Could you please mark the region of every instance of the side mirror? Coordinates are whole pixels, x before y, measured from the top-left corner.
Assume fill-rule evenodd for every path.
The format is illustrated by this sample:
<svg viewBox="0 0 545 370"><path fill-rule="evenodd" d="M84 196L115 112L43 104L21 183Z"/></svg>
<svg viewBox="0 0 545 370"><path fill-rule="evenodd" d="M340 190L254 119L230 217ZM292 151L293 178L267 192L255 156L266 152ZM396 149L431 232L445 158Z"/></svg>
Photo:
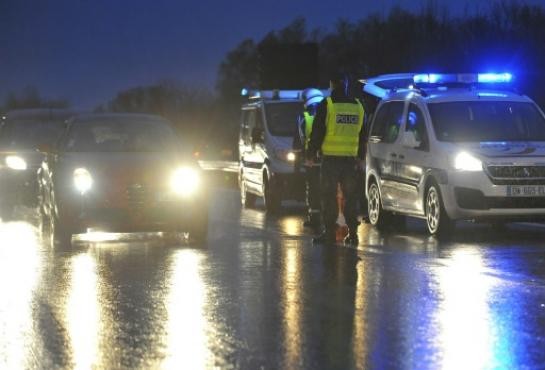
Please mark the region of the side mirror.
<svg viewBox="0 0 545 370"><path fill-rule="evenodd" d="M264 141L264 131L261 129L256 127L254 128L253 129L251 135L252 143L254 144L259 143L263 143Z"/></svg>
<svg viewBox="0 0 545 370"><path fill-rule="evenodd" d="M380 136L370 136L368 140L371 143L378 143L382 142L382 137Z"/></svg>
<svg viewBox="0 0 545 370"><path fill-rule="evenodd" d="M421 141L417 139L414 131L407 131L404 133L403 140L403 146L415 149L420 147L422 143Z"/></svg>

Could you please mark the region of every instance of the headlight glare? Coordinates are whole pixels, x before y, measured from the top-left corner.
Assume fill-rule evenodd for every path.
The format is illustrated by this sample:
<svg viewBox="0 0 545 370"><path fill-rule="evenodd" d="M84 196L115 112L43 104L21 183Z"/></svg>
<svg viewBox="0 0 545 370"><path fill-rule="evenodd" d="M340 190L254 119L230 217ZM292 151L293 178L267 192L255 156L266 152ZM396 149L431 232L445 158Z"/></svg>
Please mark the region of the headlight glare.
<svg viewBox="0 0 545 370"><path fill-rule="evenodd" d="M6 157L5 162L7 166L11 169L16 170L25 170L27 169L27 165L26 161L22 158L18 156L12 155Z"/></svg>
<svg viewBox="0 0 545 370"><path fill-rule="evenodd" d="M189 196L196 192L200 184L200 180L198 172L194 169L189 167L183 167L176 170L173 174L171 178L170 186L172 191L177 194L183 196Z"/></svg>
<svg viewBox="0 0 545 370"><path fill-rule="evenodd" d="M288 149L277 149L275 152L277 158L283 161L288 162L294 162L296 159L296 153Z"/></svg>
<svg viewBox="0 0 545 370"><path fill-rule="evenodd" d="M466 152L462 152L457 154L454 161L454 169L462 171L482 171L483 167L482 166L482 161L470 154Z"/></svg>
<svg viewBox="0 0 545 370"><path fill-rule="evenodd" d="M74 172L73 176L74 178L74 183L75 187L82 195L86 193L91 189L93 184L93 180L91 175L87 169L83 168L77 168Z"/></svg>

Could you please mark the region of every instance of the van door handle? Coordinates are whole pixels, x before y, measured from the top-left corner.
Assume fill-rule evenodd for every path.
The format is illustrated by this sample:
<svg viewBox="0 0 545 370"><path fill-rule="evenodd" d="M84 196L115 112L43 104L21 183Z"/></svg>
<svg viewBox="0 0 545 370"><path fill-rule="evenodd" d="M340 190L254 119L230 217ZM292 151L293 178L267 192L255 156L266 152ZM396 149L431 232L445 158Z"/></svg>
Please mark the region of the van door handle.
<svg viewBox="0 0 545 370"><path fill-rule="evenodd" d="M390 153L390 156L393 158L397 158L397 154L395 153Z"/></svg>
<svg viewBox="0 0 545 370"><path fill-rule="evenodd" d="M399 155L399 159L403 159L406 157L403 155Z"/></svg>

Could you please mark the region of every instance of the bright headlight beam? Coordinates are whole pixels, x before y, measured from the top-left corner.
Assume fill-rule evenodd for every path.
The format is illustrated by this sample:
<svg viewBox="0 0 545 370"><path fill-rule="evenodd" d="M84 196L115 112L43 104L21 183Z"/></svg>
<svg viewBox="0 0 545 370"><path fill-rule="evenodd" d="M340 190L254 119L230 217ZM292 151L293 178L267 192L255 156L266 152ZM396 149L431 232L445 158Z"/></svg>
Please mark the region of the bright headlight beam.
<svg viewBox="0 0 545 370"><path fill-rule="evenodd" d="M454 165L454 169L462 171L482 171L483 167L482 166L482 161L470 154L466 152L462 152L455 156Z"/></svg>
<svg viewBox="0 0 545 370"><path fill-rule="evenodd" d="M84 168L77 168L74 172L74 184L76 188L82 195L89 191L91 188L93 184L93 180L89 171Z"/></svg>
<svg viewBox="0 0 545 370"><path fill-rule="evenodd" d="M6 157L5 162L7 166L11 169L16 170L25 170L27 169L27 165L26 161L22 158L18 156L11 155Z"/></svg>
<svg viewBox="0 0 545 370"><path fill-rule="evenodd" d="M296 153L288 149L280 148L279 148L275 150L275 157L285 162L294 162L296 159Z"/></svg>
<svg viewBox="0 0 545 370"><path fill-rule="evenodd" d="M184 196L188 196L194 194L200 184L200 180L198 172L196 170L189 167L183 167L176 170L171 177L171 181L170 185L172 191L179 195Z"/></svg>

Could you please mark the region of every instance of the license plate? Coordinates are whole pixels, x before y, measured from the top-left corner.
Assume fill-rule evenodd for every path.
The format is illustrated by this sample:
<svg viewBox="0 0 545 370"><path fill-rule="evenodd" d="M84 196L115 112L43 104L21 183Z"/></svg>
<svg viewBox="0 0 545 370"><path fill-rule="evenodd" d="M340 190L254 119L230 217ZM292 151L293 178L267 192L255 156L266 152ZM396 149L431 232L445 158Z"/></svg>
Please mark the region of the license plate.
<svg viewBox="0 0 545 370"><path fill-rule="evenodd" d="M536 185L532 186L528 185L529 186L507 186L507 196L514 197L545 197L545 186L541 185Z"/></svg>

